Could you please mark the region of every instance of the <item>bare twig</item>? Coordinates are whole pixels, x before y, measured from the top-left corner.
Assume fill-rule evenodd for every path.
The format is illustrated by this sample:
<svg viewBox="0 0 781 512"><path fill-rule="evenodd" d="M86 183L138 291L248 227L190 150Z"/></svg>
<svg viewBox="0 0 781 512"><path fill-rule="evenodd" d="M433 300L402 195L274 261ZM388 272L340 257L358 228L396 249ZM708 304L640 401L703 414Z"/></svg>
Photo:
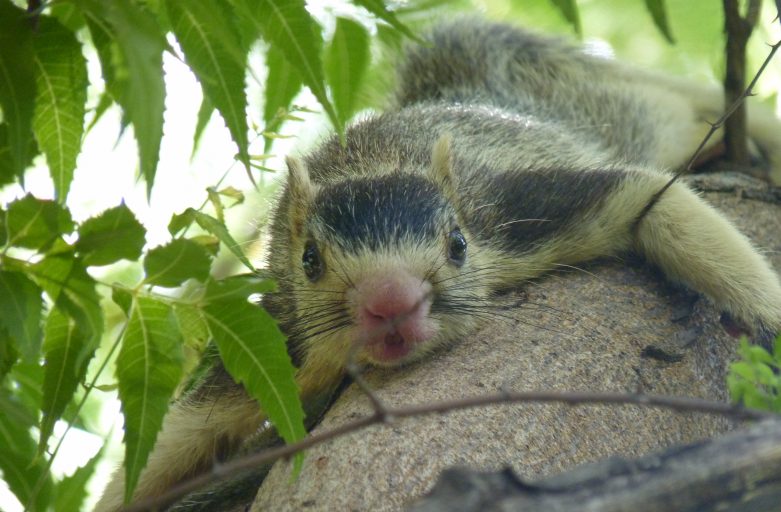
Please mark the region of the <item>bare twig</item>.
<svg viewBox="0 0 781 512"><path fill-rule="evenodd" d="M589 404L605 405L611 404L635 405L661 408L684 412L697 412L707 414L722 415L745 420L758 420L768 418L779 418L778 414L747 408L737 405L694 398L603 392L567 392L541 391L519 392L503 391L498 393L427 404L414 405L395 408L386 408L384 415L378 411L327 431L310 435L299 442L239 458L224 464L215 466L210 471L180 484L161 495L136 502L124 508L122 512L137 512L162 509L189 493L216 482L230 478L246 470L284 458L328 441L385 421L385 414L397 418L402 418L499 404L522 403L562 403L575 406Z"/></svg>
<svg viewBox="0 0 781 512"><path fill-rule="evenodd" d="M648 203L638 215L633 224L633 231L638 225L659 200L666 190L671 186L684 174L690 172L693 164L700 155L711 137L723 126L725 122L742 103L745 99L753 94L753 89L764 71L781 45L781 40L770 46L770 52L760 67L752 80L741 96L732 103L719 118L716 122L712 123L709 131L703 139L687 163L685 167L680 170L650 199Z"/></svg>
<svg viewBox="0 0 781 512"><path fill-rule="evenodd" d="M350 362L346 368L348 374L358 386L368 397L373 407L375 414L383 418L386 423L389 419L388 409L366 381L361 374L361 368L353 362Z"/></svg>

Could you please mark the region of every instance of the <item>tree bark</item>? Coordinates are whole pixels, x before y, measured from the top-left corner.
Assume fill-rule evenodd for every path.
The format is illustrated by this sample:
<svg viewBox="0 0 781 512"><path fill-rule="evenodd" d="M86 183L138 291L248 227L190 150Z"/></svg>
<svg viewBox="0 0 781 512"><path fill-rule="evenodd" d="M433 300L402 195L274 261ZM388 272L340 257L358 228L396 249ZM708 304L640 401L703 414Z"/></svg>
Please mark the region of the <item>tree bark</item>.
<svg viewBox="0 0 781 512"><path fill-rule="evenodd" d="M659 273L634 257L620 261L604 261L550 275L505 298L508 309L497 308L495 320L468 339L413 366L395 370L375 370L364 375L380 399L392 407L495 392L499 389L617 391L690 396L726 401L725 377L738 343L719 325L719 313L703 298L668 284ZM291 483L289 463L278 461L261 487L252 510L402 510L431 489L442 472L455 465L488 472L510 467L519 478L537 480L611 455L631 459L674 446L710 438L736 426L726 418L633 406L578 406L529 404L491 407L409 419L370 428L309 450L300 476ZM781 207L778 190L746 176L726 173L691 177L689 183L698 188L768 254L777 270L781 267ZM368 398L353 385L338 400L315 431L328 429L372 412Z"/></svg>
<svg viewBox="0 0 781 512"><path fill-rule="evenodd" d="M663 452L631 460L617 457L582 466L558 475L531 482L520 480L510 471L480 473L465 469L453 469L445 471L431 493L411 508L411 512L483 512L521 510L525 512L559 512L614 511L653 512L663 510L669 512L706 512L713 511L748 512L781 510L781 416L731 433L713 440L672 448Z"/></svg>

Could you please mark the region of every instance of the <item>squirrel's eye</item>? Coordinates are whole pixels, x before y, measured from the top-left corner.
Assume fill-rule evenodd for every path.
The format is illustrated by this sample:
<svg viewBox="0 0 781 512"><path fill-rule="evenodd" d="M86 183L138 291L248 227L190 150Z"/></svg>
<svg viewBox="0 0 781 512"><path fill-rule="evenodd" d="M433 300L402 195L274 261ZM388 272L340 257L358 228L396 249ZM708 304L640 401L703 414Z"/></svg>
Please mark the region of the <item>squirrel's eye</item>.
<svg viewBox="0 0 781 512"><path fill-rule="evenodd" d="M302 265L305 273L308 279L313 282L319 279L322 275L324 271L324 263L317 247L314 242L311 241L306 243L302 258Z"/></svg>
<svg viewBox="0 0 781 512"><path fill-rule="evenodd" d="M448 258L454 265L461 266L465 262L467 250L467 242L459 228L455 228L448 234Z"/></svg>

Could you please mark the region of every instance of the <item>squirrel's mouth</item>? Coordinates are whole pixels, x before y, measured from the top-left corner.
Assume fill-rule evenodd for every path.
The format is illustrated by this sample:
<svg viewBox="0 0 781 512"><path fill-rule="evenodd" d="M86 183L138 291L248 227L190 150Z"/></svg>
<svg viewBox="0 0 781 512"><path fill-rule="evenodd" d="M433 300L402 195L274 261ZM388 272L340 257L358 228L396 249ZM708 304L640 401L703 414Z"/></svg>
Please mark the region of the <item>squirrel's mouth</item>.
<svg viewBox="0 0 781 512"><path fill-rule="evenodd" d="M367 343L366 349L371 359L381 364L392 364L400 362L406 358L412 351L416 343L407 341L401 333L394 329L394 330L382 336L371 340Z"/></svg>

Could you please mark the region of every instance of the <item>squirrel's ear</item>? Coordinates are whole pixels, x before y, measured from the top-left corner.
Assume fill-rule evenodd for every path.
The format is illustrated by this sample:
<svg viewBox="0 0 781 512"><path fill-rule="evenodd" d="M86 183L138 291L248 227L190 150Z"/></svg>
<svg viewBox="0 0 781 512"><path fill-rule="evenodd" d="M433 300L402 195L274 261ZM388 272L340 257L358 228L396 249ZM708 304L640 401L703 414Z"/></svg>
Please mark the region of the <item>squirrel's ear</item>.
<svg viewBox="0 0 781 512"><path fill-rule="evenodd" d="M429 170L429 178L439 187L450 202L455 206L458 198L457 191L457 181L452 169L453 162L452 149L452 137L448 134L443 134L433 146L431 158L431 166Z"/></svg>
<svg viewBox="0 0 781 512"><path fill-rule="evenodd" d="M291 230L298 235L302 234L304 222L307 216L307 212L315 197L317 189L310 179L307 168L303 162L297 158L288 156L286 162L288 169L288 180L287 184L289 196L289 215Z"/></svg>

